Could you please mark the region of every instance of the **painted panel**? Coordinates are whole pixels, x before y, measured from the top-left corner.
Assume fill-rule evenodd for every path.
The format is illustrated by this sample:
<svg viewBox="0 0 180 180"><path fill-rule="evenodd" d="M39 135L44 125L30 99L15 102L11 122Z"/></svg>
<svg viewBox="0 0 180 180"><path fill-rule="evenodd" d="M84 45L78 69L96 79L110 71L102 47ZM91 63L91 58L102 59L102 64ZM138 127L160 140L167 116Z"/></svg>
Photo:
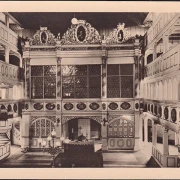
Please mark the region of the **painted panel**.
<svg viewBox="0 0 180 180"><path fill-rule="evenodd" d="M128 150L129 148L129 150L134 148L134 138L109 138L108 141L108 149L111 150L119 150L124 149Z"/></svg>
<svg viewBox="0 0 180 180"><path fill-rule="evenodd" d="M82 134L88 138L86 139L90 139L90 119L78 119L78 136L80 136Z"/></svg>

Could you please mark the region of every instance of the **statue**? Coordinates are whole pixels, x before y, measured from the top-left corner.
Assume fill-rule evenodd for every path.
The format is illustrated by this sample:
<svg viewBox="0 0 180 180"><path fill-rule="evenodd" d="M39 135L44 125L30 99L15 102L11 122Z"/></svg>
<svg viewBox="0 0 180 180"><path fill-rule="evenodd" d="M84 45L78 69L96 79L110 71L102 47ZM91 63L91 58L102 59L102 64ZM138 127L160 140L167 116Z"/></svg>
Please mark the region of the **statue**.
<svg viewBox="0 0 180 180"><path fill-rule="evenodd" d="M58 33L57 38L57 40L60 40L60 33Z"/></svg>

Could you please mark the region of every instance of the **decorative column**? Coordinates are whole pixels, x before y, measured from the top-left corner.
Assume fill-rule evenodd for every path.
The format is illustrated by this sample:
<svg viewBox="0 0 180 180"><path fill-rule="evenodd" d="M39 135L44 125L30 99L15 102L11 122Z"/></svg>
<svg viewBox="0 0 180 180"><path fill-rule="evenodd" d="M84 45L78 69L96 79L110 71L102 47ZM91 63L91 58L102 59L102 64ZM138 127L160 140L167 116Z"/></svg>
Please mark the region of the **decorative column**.
<svg viewBox="0 0 180 180"><path fill-rule="evenodd" d="M154 122L152 128L152 143L156 148L157 140L157 124L153 121Z"/></svg>
<svg viewBox="0 0 180 180"><path fill-rule="evenodd" d="M61 98L62 94L61 75L61 59L59 56L57 59L57 69L56 84L57 84L56 89L56 95L57 103L56 101L57 106L56 113L56 117L57 123L59 123L57 127L56 128L57 138L60 138L62 135L62 128L61 117L62 119L61 115L61 111L62 101L61 102L62 96Z"/></svg>
<svg viewBox="0 0 180 180"><path fill-rule="evenodd" d="M140 104L139 99L136 99L140 97L140 92L139 75L139 60L140 50L139 43L139 39L135 39L134 46L134 54L135 52L134 57L134 79L133 98L135 98L135 100L134 102L136 106L135 108L134 117L134 127L135 125L134 130L135 130L134 137L134 142L135 142L134 146L134 150L139 150L140 148L140 140L139 129L140 113L140 106L139 108Z"/></svg>
<svg viewBox="0 0 180 180"><path fill-rule="evenodd" d="M107 56L102 56L102 99L108 98L107 97Z"/></svg>
<svg viewBox="0 0 180 180"><path fill-rule="evenodd" d="M61 90L62 90L61 81L61 59L59 56L57 59L57 90L56 88L57 92L56 95L57 93L57 99L59 99L60 101L61 97L61 93L62 95Z"/></svg>
<svg viewBox="0 0 180 180"><path fill-rule="evenodd" d="M169 151L168 138L168 129L164 127L163 128L163 167L167 167L167 156L169 155Z"/></svg>
<svg viewBox="0 0 180 180"><path fill-rule="evenodd" d="M109 121L107 119L107 113L106 108L108 108L106 103L102 103L102 121L101 130L102 142L102 150L108 150L108 134L107 133L108 125L104 122L103 121L105 120ZM103 113L104 111L104 115Z"/></svg>
<svg viewBox="0 0 180 180"><path fill-rule="evenodd" d="M30 75L31 77L30 72L30 58L25 58L25 71L26 69L25 73L26 71L25 82L25 98L30 98Z"/></svg>
<svg viewBox="0 0 180 180"><path fill-rule="evenodd" d="M163 155L169 155L169 151L168 138L168 129L164 127L163 128Z"/></svg>
<svg viewBox="0 0 180 180"><path fill-rule="evenodd" d="M148 118L147 116L144 120L144 145L146 145L148 141Z"/></svg>
<svg viewBox="0 0 180 180"><path fill-rule="evenodd" d="M102 150L108 150L108 136L107 131L108 125L104 122L107 121L108 121L107 113L107 109L108 109L106 100L107 96L107 56L107 52L105 48L105 46L103 46L102 55L102 66L101 64L102 68L102 97L101 95L102 101L102 123L101 128L102 144Z"/></svg>
<svg viewBox="0 0 180 180"><path fill-rule="evenodd" d="M24 151L25 148L29 148L29 120L30 116L28 115L29 114L23 113L22 118L20 122L20 125L21 129L20 127L21 141L21 147Z"/></svg>

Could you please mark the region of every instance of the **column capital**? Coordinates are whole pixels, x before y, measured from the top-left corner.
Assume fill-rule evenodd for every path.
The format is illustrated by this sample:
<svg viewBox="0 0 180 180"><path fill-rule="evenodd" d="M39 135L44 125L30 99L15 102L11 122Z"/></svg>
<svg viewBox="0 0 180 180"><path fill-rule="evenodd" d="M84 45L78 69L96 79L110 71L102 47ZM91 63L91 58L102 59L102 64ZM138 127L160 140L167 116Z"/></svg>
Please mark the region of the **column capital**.
<svg viewBox="0 0 180 180"><path fill-rule="evenodd" d="M102 56L101 59L102 59L102 63L103 65L107 64L107 56Z"/></svg>
<svg viewBox="0 0 180 180"><path fill-rule="evenodd" d="M57 57L57 64L60 65L61 65L61 62L62 58L61 57Z"/></svg>

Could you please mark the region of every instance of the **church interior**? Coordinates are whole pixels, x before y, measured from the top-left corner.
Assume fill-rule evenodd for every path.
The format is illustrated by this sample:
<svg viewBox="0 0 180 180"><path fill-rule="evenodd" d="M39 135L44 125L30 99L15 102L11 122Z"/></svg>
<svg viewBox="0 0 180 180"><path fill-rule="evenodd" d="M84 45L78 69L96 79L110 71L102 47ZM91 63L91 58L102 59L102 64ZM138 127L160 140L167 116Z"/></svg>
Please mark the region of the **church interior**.
<svg viewBox="0 0 180 180"><path fill-rule="evenodd" d="M19 167L60 167L104 167L161 168L180 167L180 73L180 13L151 13L140 12L98 13L39 12L0 12L0 164L0 168Z"/></svg>

